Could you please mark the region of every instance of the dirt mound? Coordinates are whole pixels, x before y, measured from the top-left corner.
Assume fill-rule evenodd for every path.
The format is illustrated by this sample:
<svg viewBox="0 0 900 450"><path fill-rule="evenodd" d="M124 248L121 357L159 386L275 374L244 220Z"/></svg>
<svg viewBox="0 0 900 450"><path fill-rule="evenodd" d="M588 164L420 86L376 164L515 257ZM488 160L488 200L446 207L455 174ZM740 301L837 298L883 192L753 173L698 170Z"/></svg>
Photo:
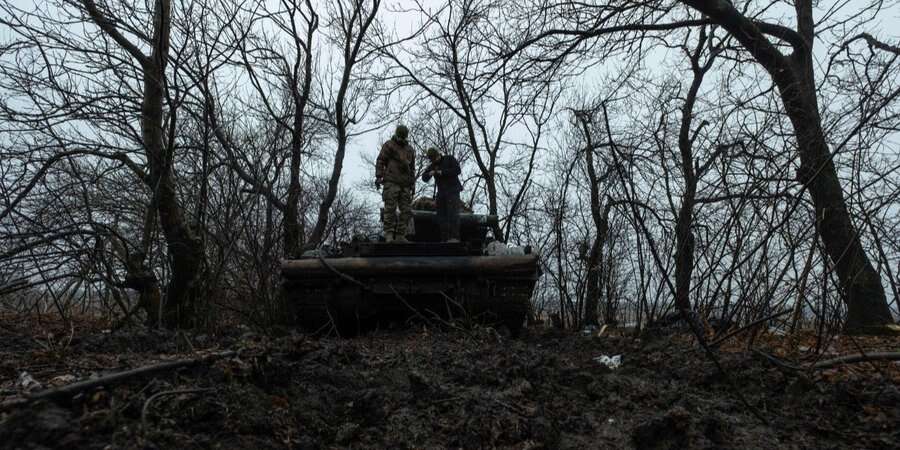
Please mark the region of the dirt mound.
<svg viewBox="0 0 900 450"><path fill-rule="evenodd" d="M722 363L735 383L729 382L685 339L646 343L622 337L591 338L555 333L535 333L513 341L485 328L462 332L411 331L346 340L310 338L293 332L277 338L249 332L233 333L234 338L189 337L191 351L180 355L159 353L170 348L155 335L145 335L147 353L127 353L135 344L128 338L98 338L110 344L102 354L99 346L83 344L49 356L40 348L25 354L3 354L2 373L28 371L47 387L62 371L81 380L103 375L102 364L118 370L170 358L222 350L222 341L237 354L211 363L131 380L112 388L85 392L62 404L38 403L5 411L0 418L0 445L9 448L105 448L307 448L340 447L442 448L453 447L542 448L895 448L900 442L900 392L896 379L864 378L802 381L747 353L721 353ZM598 355L622 355L622 366L614 371L596 361ZM734 388L767 417L767 424L754 417L735 395ZM0 385L8 394L19 389L11 379ZM30 367L31 361L41 361L42 367Z"/></svg>

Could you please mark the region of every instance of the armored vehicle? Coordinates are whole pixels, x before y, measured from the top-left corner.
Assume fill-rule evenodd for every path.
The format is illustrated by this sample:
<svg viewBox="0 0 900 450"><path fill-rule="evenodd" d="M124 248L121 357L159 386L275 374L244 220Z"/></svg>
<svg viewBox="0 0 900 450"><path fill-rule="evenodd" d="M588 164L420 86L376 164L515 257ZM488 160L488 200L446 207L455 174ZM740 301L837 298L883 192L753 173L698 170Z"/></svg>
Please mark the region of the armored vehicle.
<svg viewBox="0 0 900 450"><path fill-rule="evenodd" d="M283 260L281 267L283 293L297 324L310 331L324 333L336 331L341 335L351 335L415 317L440 320L461 319L506 326L514 336L519 332L526 318L532 293L539 274L538 257L527 247L511 247L487 240L487 232L496 221L496 216L460 213L460 242L439 242L439 229L435 212L426 210L413 210L414 231L408 243L390 243L358 239L331 250L310 252L300 258Z"/></svg>

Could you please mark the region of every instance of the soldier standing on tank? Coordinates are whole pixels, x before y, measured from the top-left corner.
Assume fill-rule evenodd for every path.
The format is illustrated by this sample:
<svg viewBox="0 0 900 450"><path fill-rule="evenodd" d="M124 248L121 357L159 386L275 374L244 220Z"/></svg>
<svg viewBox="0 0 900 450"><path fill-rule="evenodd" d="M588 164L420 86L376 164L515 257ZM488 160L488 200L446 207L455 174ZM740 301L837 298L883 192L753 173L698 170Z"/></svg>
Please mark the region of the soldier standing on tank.
<svg viewBox="0 0 900 450"><path fill-rule="evenodd" d="M382 189L382 197L384 204L384 213L383 218L385 242L406 242L407 226L411 219L411 204L415 179L415 154L408 142L408 128L403 125L398 125L393 136L383 144L376 160L376 175L375 184L377 189ZM395 211L399 210L399 218Z"/></svg>
<svg viewBox="0 0 900 450"><path fill-rule="evenodd" d="M437 217L441 234L441 240L449 242L459 242L459 216L460 194L462 187L459 177L461 171L459 163L453 155L444 155L434 148L429 148L425 153L431 163L422 176L423 181L428 182L433 175L437 189L436 202Z"/></svg>

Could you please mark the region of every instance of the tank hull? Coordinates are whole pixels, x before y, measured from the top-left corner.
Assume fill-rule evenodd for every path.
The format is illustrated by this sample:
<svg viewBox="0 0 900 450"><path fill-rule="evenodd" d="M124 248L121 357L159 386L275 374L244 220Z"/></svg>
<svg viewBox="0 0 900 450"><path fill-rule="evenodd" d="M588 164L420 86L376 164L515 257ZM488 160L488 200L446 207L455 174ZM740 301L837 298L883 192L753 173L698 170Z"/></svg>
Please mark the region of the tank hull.
<svg viewBox="0 0 900 450"><path fill-rule="evenodd" d="M387 256L316 258L283 261L281 266L285 298L296 322L305 329L315 332L336 332L343 335L352 334L414 317L444 321L456 319L506 326L514 334L520 330L526 318L532 293L539 274L538 258L534 255L500 256L435 256ZM416 245L410 245L410 252L415 253Z"/></svg>

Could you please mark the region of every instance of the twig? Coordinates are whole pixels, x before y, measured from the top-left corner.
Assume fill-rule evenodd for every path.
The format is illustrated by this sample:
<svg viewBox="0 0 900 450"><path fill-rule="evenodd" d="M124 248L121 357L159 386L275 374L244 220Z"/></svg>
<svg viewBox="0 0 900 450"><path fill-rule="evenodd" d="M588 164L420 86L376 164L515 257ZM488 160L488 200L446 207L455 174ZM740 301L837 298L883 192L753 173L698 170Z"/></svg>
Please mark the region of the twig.
<svg viewBox="0 0 900 450"><path fill-rule="evenodd" d="M35 394L8 401L0 404L0 410L5 410L10 408L24 405L39 400L58 400L70 398L82 392L103 386L108 386L120 383L135 377L145 376L160 372L175 370L180 368L192 366L233 356L237 353L233 351L229 351L193 359L169 361L116 373L95 379L82 381L67 385L42 391Z"/></svg>
<svg viewBox="0 0 900 450"><path fill-rule="evenodd" d="M450 327L464 333L471 338L475 336L470 332L473 324L473 320L468 311L462 303L451 297L442 290L438 292L445 300L445 304L447 307L449 320L445 322ZM451 304L457 307L462 313L462 318L463 322L469 329L461 327L453 323ZM434 314L436 318L440 319L438 315Z"/></svg>
<svg viewBox="0 0 900 450"><path fill-rule="evenodd" d="M331 264L323 257L319 253L318 258L319 262L324 265L327 269L337 276L365 290L370 290L369 286L342 272L336 268Z"/></svg>
<svg viewBox="0 0 900 450"><path fill-rule="evenodd" d="M133 400L127 400L123 406L118 407L115 411L116 415L122 414L131 404ZM146 384L141 390L136 393L136 396L140 396L153 386L155 380L152 380Z"/></svg>
<svg viewBox="0 0 900 450"><path fill-rule="evenodd" d="M748 401L741 391L739 386L737 386L724 368L713 350L706 342L698 322L695 317L688 311L683 308L678 308L683 320L687 322L692 332L706 355L714 365L727 384L731 385L735 395L742 404L759 420L764 424L768 426L769 422L761 412Z"/></svg>
<svg viewBox="0 0 900 450"><path fill-rule="evenodd" d="M711 347L717 347L723 342L760 324L791 312L791 310L787 310L764 317L745 326L731 332L730 332L708 344Z"/></svg>
<svg viewBox="0 0 900 450"><path fill-rule="evenodd" d="M325 309L329 319L329 323L321 326L316 332L317 334L326 327L330 326L331 327L326 334L331 333L329 332L334 331L336 335L340 338L341 334L337 326L337 322L332 314L331 310L326 303L326 307Z"/></svg>
<svg viewBox="0 0 900 450"><path fill-rule="evenodd" d="M501 400L496 398L491 399L496 403L521 417L525 418L529 418L534 417L527 414L520 408L511 404L506 403Z"/></svg>
<svg viewBox="0 0 900 450"><path fill-rule="evenodd" d="M806 367L795 365L768 353L758 350L753 351L778 367L798 372L827 369L844 364L850 364L862 362L885 361L900 361L900 352L876 352L872 353L847 355L823 361L818 362Z"/></svg>
<svg viewBox="0 0 900 450"><path fill-rule="evenodd" d="M317 257L320 263L326 267L330 271L337 276L342 279L361 288L364 291L368 291L372 289L369 286L342 272L329 263L321 254L321 246L317 250ZM331 328L329 332L333 330L340 339L341 335L338 324L327 305L326 306L326 311L329 317ZM317 333L329 325L325 324L316 331Z"/></svg>
<svg viewBox="0 0 900 450"><path fill-rule="evenodd" d="M804 370L804 368L793 364L791 364L784 360L775 356L757 349L753 352L760 356L773 364L780 369L785 369L796 372L800 372Z"/></svg>
<svg viewBox="0 0 900 450"><path fill-rule="evenodd" d="M431 322L431 319L422 314L419 310L410 305L404 297L394 288L393 283L388 285L396 297L414 314L426 322Z"/></svg>
<svg viewBox="0 0 900 450"><path fill-rule="evenodd" d="M868 358L867 352L863 348L852 334L848 334L847 336L856 349L858 350L860 354ZM870 365L878 372L882 379L887 380L888 378L882 369L878 366L874 364Z"/></svg>
<svg viewBox="0 0 900 450"><path fill-rule="evenodd" d="M418 309L411 305L396 289L392 284L388 284L394 294L404 305L407 308L416 316L428 323L436 322L449 328L454 329L463 333L472 338L472 334L466 330L448 321L442 319L439 314L433 311L427 310L426 311L431 313L433 317L430 318L421 313ZM441 293L445 298L449 299L451 298L441 291Z"/></svg>
<svg viewBox="0 0 900 450"><path fill-rule="evenodd" d="M110 328L110 332L114 333L120 330L126 326L132 323L132 318L135 313L140 309L141 305L136 303L130 310L126 311L126 315L121 318Z"/></svg>
<svg viewBox="0 0 900 450"><path fill-rule="evenodd" d="M818 370L825 369L844 364L850 364L862 362L879 361L900 361L900 352L875 352L873 353L847 355L819 362L813 365L813 368Z"/></svg>
<svg viewBox="0 0 900 450"><path fill-rule="evenodd" d="M146 420L149 409L153 401L161 397L175 395L184 394L199 393L212 391L215 389L207 388L196 388L192 389L185 389L165 391L159 392L149 397L144 403L141 414L141 429L144 434L147 428Z"/></svg>
<svg viewBox="0 0 900 450"><path fill-rule="evenodd" d="M186 343L189 348L191 352L196 352L196 350L194 346L191 342L189 337L187 335L183 330L178 330L176 333L176 341L180 340Z"/></svg>

